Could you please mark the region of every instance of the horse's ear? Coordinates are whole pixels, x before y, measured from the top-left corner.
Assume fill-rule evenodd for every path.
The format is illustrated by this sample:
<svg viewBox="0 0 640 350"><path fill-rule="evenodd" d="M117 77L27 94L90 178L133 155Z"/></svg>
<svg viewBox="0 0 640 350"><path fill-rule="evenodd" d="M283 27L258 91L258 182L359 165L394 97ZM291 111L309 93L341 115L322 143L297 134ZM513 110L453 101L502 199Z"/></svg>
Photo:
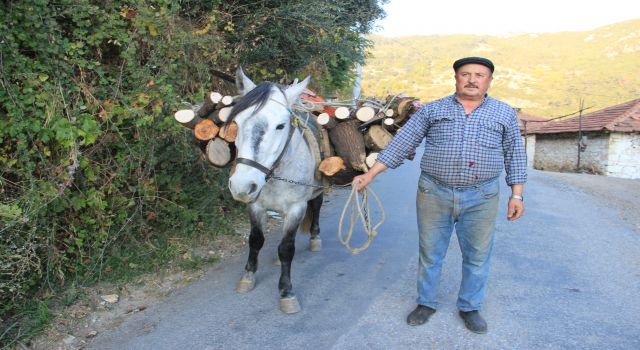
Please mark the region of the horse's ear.
<svg viewBox="0 0 640 350"><path fill-rule="evenodd" d="M243 96L254 88L255 88L256 84L247 77L242 69L242 67L239 67L236 72L236 84L237 90L239 95Z"/></svg>
<svg viewBox="0 0 640 350"><path fill-rule="evenodd" d="M294 103L298 99L300 95L304 90L307 86L310 80L310 76L307 76L302 82L295 84L292 85L285 90L285 95L287 99L288 104L290 105Z"/></svg>

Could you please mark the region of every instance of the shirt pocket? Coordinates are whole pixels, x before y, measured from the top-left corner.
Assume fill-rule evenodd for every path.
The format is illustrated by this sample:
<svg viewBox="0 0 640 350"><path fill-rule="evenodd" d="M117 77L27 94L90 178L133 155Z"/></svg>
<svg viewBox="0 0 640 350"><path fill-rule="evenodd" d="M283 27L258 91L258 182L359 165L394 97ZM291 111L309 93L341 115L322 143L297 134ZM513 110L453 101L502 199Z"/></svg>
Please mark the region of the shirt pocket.
<svg viewBox="0 0 640 350"><path fill-rule="evenodd" d="M449 116L436 116L433 117L428 131L426 137L426 142L436 145L440 145L448 143L452 138L454 133L454 129L455 123L454 118Z"/></svg>
<svg viewBox="0 0 640 350"><path fill-rule="evenodd" d="M499 148L502 143L504 129L503 125L498 122L492 121L481 121L479 126L480 128L478 136L480 145L481 145L487 148Z"/></svg>

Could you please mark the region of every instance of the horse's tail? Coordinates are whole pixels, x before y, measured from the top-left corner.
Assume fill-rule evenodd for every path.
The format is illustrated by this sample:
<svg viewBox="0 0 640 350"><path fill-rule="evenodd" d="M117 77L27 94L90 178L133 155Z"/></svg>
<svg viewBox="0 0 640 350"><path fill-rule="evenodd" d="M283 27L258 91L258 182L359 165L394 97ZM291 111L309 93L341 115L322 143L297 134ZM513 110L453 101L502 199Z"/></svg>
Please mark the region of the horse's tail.
<svg viewBox="0 0 640 350"><path fill-rule="evenodd" d="M300 231L305 234L310 234L310 231L314 216L313 209L311 205L307 205L307 208L303 219L300 225Z"/></svg>

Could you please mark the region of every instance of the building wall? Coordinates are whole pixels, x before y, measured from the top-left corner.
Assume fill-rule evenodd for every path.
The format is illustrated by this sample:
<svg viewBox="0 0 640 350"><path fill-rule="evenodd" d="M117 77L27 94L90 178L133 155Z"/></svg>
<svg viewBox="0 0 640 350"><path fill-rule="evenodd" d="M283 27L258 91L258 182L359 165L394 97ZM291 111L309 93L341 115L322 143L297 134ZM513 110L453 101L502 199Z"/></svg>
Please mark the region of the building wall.
<svg viewBox="0 0 640 350"><path fill-rule="evenodd" d="M640 178L640 133L612 133L610 137L610 142L608 154L608 164L606 168L606 175L623 178L636 179Z"/></svg>
<svg viewBox="0 0 640 350"><path fill-rule="evenodd" d="M534 165L535 151L536 139L536 135L532 134L534 135L527 135L523 138L524 144L525 142L527 161L527 167L533 167Z"/></svg>
<svg viewBox="0 0 640 350"><path fill-rule="evenodd" d="M534 169L556 171L575 171L577 164L577 133L567 133L565 134L536 134L534 164ZM609 135L596 133L584 133L587 137L587 146L584 152L581 152L580 158L580 169L599 174L607 174L607 167Z"/></svg>

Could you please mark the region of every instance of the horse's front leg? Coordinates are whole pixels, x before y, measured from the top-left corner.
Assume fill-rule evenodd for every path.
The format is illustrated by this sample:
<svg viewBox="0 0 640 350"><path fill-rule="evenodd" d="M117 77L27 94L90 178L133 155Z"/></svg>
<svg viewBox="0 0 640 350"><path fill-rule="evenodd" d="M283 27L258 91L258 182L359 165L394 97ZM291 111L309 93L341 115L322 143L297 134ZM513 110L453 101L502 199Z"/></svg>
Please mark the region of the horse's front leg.
<svg viewBox="0 0 640 350"><path fill-rule="evenodd" d="M292 286L290 277L291 265L295 252L295 239L298 228L302 220L306 210L306 203L292 207L285 217L283 228L284 232L283 238L278 248L278 254L281 265L281 274L279 282L280 300L280 310L288 314L299 312L301 308L295 295L292 290Z"/></svg>
<svg viewBox="0 0 640 350"><path fill-rule="evenodd" d="M257 271L259 250L263 247L264 239L263 229L266 219L266 210L255 205L249 205L249 213L251 228L249 239L249 254L244 273L237 286L236 291L240 293L245 293L251 291L255 286L255 272Z"/></svg>
<svg viewBox="0 0 640 350"><path fill-rule="evenodd" d="M320 236L320 230L319 223L320 211L323 201L323 193L320 193L318 196L308 201L308 206L310 207L312 215L310 231L310 251L316 252L321 251L322 247L322 242Z"/></svg>

